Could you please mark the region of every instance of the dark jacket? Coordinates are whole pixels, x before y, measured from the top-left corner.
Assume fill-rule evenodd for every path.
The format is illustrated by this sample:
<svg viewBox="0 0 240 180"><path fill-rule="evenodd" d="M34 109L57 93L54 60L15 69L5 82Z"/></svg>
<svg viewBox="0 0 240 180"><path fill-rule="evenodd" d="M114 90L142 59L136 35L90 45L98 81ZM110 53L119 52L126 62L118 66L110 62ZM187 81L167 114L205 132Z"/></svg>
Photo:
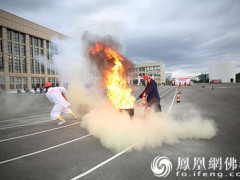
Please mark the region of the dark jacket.
<svg viewBox="0 0 240 180"><path fill-rule="evenodd" d="M139 97L140 98L142 98L143 93L145 92L147 96L147 102L154 101L160 101L160 98L157 87L157 83L153 80L151 78L150 83L148 83L145 89L141 94Z"/></svg>

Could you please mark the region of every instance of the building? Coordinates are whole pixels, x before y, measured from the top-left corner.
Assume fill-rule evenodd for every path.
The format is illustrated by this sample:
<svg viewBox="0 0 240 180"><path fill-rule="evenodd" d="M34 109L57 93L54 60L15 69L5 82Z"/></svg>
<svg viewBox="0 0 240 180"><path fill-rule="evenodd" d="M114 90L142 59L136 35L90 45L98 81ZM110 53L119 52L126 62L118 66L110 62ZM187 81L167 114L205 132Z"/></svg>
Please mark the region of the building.
<svg viewBox="0 0 240 180"><path fill-rule="evenodd" d="M209 81L210 83L216 81L224 83L235 83L236 81L236 62L234 61L220 61L213 63L210 68L209 77Z"/></svg>
<svg viewBox="0 0 240 180"><path fill-rule="evenodd" d="M198 81L201 83L208 83L209 81L209 74L207 73L201 73L201 74L197 76Z"/></svg>
<svg viewBox="0 0 240 180"><path fill-rule="evenodd" d="M157 84L162 85L160 84L165 83L166 78L165 77L165 65L161 62L152 62L150 63L134 64L132 68L128 69L128 83L134 85L141 85L139 84L143 83L143 76L146 75L152 76L150 77L155 80Z"/></svg>
<svg viewBox="0 0 240 180"><path fill-rule="evenodd" d="M166 73L166 82L171 82L173 80L172 73Z"/></svg>
<svg viewBox="0 0 240 180"><path fill-rule="evenodd" d="M39 87L47 81L49 81L56 85L58 84L59 80L58 74L51 68L53 64L53 55L57 52L57 48L51 41L52 37L56 37L60 39L66 38L64 35L55 31L42 26L2 10L0 10L0 87L4 88L7 90L23 89L27 88L32 89L34 86ZM45 60L41 65L40 60L39 62L40 57Z"/></svg>

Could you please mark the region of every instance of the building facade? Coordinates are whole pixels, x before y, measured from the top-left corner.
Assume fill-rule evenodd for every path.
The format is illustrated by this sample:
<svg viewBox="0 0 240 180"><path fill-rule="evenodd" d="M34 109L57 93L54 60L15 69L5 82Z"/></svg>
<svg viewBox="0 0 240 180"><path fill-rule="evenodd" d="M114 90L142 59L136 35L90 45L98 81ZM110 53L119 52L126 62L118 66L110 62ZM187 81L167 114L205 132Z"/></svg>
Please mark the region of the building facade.
<svg viewBox="0 0 240 180"><path fill-rule="evenodd" d="M139 85L142 83L143 85L143 77L144 75L148 75L152 77L151 78L155 80L158 85L164 84L166 79L165 76L165 65L161 62L152 62L150 63L134 64L132 68L128 69L128 83L134 85Z"/></svg>
<svg viewBox="0 0 240 180"><path fill-rule="evenodd" d="M57 73L52 69L53 63L53 55L57 52L57 48L51 41L52 37L56 37L60 39L67 38L62 34L22 18L14 15L0 9L0 88L7 90L12 90L29 88L38 87L42 85L47 81L49 81L56 85L59 83L59 77ZM44 61L40 61L41 58Z"/></svg>
<svg viewBox="0 0 240 180"><path fill-rule="evenodd" d="M209 75L209 82L220 81L218 82L227 83L235 83L236 81L236 73L237 71L236 66L236 62L234 61L228 60L224 60L226 61L221 61L215 62L210 66Z"/></svg>

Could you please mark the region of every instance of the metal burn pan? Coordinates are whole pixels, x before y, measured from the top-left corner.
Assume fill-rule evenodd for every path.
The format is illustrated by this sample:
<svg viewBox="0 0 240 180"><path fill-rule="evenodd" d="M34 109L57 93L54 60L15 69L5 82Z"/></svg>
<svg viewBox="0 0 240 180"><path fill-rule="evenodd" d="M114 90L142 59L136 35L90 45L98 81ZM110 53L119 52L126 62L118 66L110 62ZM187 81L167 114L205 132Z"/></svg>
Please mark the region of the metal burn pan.
<svg viewBox="0 0 240 180"><path fill-rule="evenodd" d="M120 112L127 112L130 116L131 117L135 116L134 115L134 108L130 108L132 109L120 109Z"/></svg>

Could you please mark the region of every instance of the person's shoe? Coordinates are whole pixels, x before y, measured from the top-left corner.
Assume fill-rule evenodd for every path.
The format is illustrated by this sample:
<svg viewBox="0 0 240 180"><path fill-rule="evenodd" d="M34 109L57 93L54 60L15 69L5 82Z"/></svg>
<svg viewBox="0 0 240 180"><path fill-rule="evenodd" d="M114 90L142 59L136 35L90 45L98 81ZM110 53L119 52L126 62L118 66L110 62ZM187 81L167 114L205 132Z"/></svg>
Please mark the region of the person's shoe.
<svg viewBox="0 0 240 180"><path fill-rule="evenodd" d="M67 122L64 120L60 120L62 121L58 122L58 125L61 125Z"/></svg>
<svg viewBox="0 0 240 180"><path fill-rule="evenodd" d="M73 120L77 120L79 118L75 116L74 118L73 116Z"/></svg>

